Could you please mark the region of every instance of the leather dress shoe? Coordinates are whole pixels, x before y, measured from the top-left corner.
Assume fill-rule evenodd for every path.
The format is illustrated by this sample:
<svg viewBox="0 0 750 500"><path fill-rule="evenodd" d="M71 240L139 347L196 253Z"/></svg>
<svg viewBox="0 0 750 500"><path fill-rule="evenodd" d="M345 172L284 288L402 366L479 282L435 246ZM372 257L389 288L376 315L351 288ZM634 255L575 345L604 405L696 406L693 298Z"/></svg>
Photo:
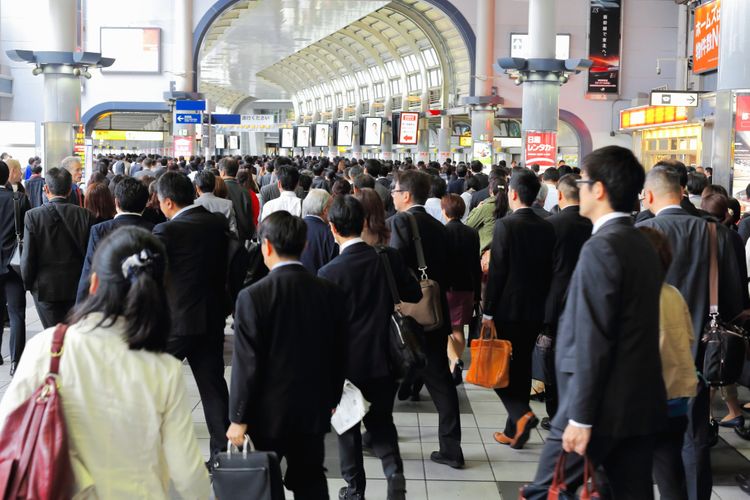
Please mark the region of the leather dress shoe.
<svg viewBox="0 0 750 500"><path fill-rule="evenodd" d="M465 464L462 456L457 459L451 459L445 456L439 451L432 452L430 457L431 461L439 464L446 465L455 469L459 469L463 468Z"/></svg>
<svg viewBox="0 0 750 500"><path fill-rule="evenodd" d="M4 360L1 354L0 355L0 365L3 365L4 364ZM748 411L750 411L749 409Z"/></svg>
<svg viewBox="0 0 750 500"><path fill-rule="evenodd" d="M463 379L462 374L464 366L463 361L459 359L456 363L452 372L453 383L457 386L463 383Z"/></svg>
<svg viewBox="0 0 750 500"><path fill-rule="evenodd" d="M744 427L734 427L734 432L740 437L745 440L746 440L750 441L750 428ZM747 475L750 476L750 474Z"/></svg>
<svg viewBox="0 0 750 500"><path fill-rule="evenodd" d="M513 441L513 439L508 437L507 435L502 432L495 432L493 435L494 439L499 443L505 445L511 445Z"/></svg>
<svg viewBox="0 0 750 500"><path fill-rule="evenodd" d="M727 428L744 427L745 419L743 415L740 415L732 419L724 421L719 421L718 424L721 427Z"/></svg>
<svg viewBox="0 0 750 500"><path fill-rule="evenodd" d="M545 430L548 431L552 430L551 429L551 421L549 417L545 417L541 420L540 427Z"/></svg>
<svg viewBox="0 0 750 500"><path fill-rule="evenodd" d="M517 421L516 426L516 434L510 446L514 449L522 449L528 440L529 439L531 430L539 424L539 421L533 412L528 412Z"/></svg>
<svg viewBox="0 0 750 500"><path fill-rule="evenodd" d="M364 494L356 491L349 490L349 488L345 486L340 489L338 495L338 500L364 500Z"/></svg>
<svg viewBox="0 0 750 500"><path fill-rule="evenodd" d="M406 481L404 475L401 473L396 473L387 478L387 500L406 500Z"/></svg>
<svg viewBox="0 0 750 500"><path fill-rule="evenodd" d="M17 362L13 361L12 360L9 373L11 377L13 377L15 373L17 366Z"/></svg>

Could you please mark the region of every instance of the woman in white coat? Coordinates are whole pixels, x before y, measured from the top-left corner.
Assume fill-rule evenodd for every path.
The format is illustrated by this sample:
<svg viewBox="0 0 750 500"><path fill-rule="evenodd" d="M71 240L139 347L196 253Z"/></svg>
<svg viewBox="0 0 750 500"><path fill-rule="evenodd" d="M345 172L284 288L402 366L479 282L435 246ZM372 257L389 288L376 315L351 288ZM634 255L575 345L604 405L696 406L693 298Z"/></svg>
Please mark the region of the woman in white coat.
<svg viewBox="0 0 750 500"><path fill-rule="evenodd" d="M94 257L88 298L74 313L65 337L60 369L59 382L75 482L74 498L125 499L164 499L169 497L170 480L183 499L207 499L210 492L208 475L196 440L180 362L164 351L169 331L169 311L163 286L166 263L163 245L147 231L133 227L123 227L113 233L101 243ZM22 404L44 380L50 363L50 348L54 327L40 333L28 342L14 377L0 405L0 427L4 424L9 413Z"/></svg>

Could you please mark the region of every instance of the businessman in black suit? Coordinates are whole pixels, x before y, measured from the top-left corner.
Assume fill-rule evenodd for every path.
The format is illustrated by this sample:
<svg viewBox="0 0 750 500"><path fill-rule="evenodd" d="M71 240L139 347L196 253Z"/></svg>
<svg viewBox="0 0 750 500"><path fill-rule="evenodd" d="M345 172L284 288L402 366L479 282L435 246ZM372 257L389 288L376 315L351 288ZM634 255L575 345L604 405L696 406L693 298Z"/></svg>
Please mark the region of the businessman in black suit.
<svg viewBox="0 0 750 500"><path fill-rule="evenodd" d="M239 168L239 164L237 160L233 158L226 158L220 162L219 169L227 189L228 198L232 201L234 209L239 240L244 243L254 238L256 230L254 220L252 206L252 201L247 190L237 182L236 178Z"/></svg>
<svg viewBox="0 0 750 500"><path fill-rule="evenodd" d="M669 166L657 166L648 173L644 190L644 203L656 216L638 224L661 231L669 240L673 256L672 263L667 271L666 282L678 289L683 296L690 310L695 336L694 351L697 369L702 369L703 359L700 338L709 317L709 266L710 256L708 224L714 223L698 217L692 216L681 207L682 191L679 171ZM688 498L692 500L707 500L711 497L712 479L710 456L710 389L699 380L698 395L692 399L688 415L689 423L683 450L683 461L687 475ZM741 275L728 228L716 223L718 242L719 276L719 310L723 318L732 319L743 310L743 298L742 287L747 285Z"/></svg>
<svg viewBox="0 0 750 500"><path fill-rule="evenodd" d="M226 289L228 240L229 229L227 219L223 215L207 211L204 207L193 204L194 188L187 176L177 172L165 172L157 182L157 193L161 210L169 220L156 226L153 232L166 246L169 278L165 286L172 319L172 329L166 350L180 360L187 359L195 378L201 398L211 439L210 448L212 455L226 447L225 431L228 425L228 394L224 374L223 348L225 320L229 306Z"/></svg>
<svg viewBox="0 0 750 500"><path fill-rule="evenodd" d="M307 242L300 259L304 266L313 274L317 274L318 270L339 255L339 249L330 230L326 219L330 197L327 191L320 189L312 189L302 203L302 211L303 219L307 227Z"/></svg>
<svg viewBox="0 0 750 500"><path fill-rule="evenodd" d="M697 217L703 217L708 213L698 208L691 202L687 193L687 189L688 175L687 168L683 163L678 160L670 159L665 159L656 163L653 167L665 167L671 169L679 178L679 182L681 190L681 195L678 205L686 212L690 215ZM636 224L652 218L656 215L651 208L639 212L636 218Z"/></svg>
<svg viewBox="0 0 750 500"><path fill-rule="evenodd" d="M101 241L118 227L133 225L151 232L154 226L151 222L144 220L141 215L149 199L148 188L140 182L131 177L126 177L117 184L114 191L115 205L117 213L114 219L95 224L91 229L85 258L77 292L77 303L81 303L88 297L89 281L91 266L96 249Z"/></svg>
<svg viewBox="0 0 750 500"><path fill-rule="evenodd" d="M48 203L27 212L25 216L25 230L24 247L21 260L21 270L26 289L32 291L40 319L44 327L48 328L64 321L68 313L75 303L77 287L85 256L85 250L94 218L90 211L68 202L73 178L66 169L54 168L47 171L44 188Z"/></svg>
<svg viewBox="0 0 750 500"><path fill-rule="evenodd" d="M447 189L448 193L454 193L460 195L466 190L465 181L466 181L467 169L465 165L459 165L456 169L457 178L448 182Z"/></svg>
<svg viewBox="0 0 750 500"><path fill-rule="evenodd" d="M349 334L346 340L345 375L362 393L371 406L363 421L371 437L371 448L381 461L388 484L388 499L393 500L405 499L405 482L397 435L392 415L396 384L390 365L388 340L391 314L395 305L381 258L376 250L361 239L365 215L361 202L352 196L334 198L328 214L332 233L341 249L341 254L319 270L319 276L338 285L347 297L342 309L346 314L346 322L349 326ZM338 437L342 476L348 484L339 494L340 499L358 500L365 497L365 474L362 452L362 438L358 424ZM409 273L396 250L388 248L383 250L385 257L389 260L400 298L407 302L418 302L422 295L418 281Z"/></svg>
<svg viewBox="0 0 750 500"><path fill-rule="evenodd" d="M552 280L545 307L545 324L552 337L556 336L559 319L562 313L571 277L577 264L581 250L584 244L591 236L592 224L590 220L580 215L579 189L576 181L581 177L575 174L567 174L558 181L557 190L560 212L546 219L553 227L555 232L555 244L553 252L553 267ZM557 410L557 393L555 380L545 381L545 401L548 417L542 421L542 427L549 431L550 422Z"/></svg>
<svg viewBox="0 0 750 500"><path fill-rule="evenodd" d="M31 208L35 208L42 205L44 201L44 179L41 175L43 170L41 166L34 166L32 169L32 176L25 182L25 187L28 198L31 204Z"/></svg>
<svg viewBox="0 0 750 500"><path fill-rule="evenodd" d="M424 205L429 195L431 179L427 173L411 170L398 173L393 193L395 206L399 213L388 219L387 223L391 232L390 246L398 250L407 266L418 276L422 275L418 268L416 249L408 216L413 216L416 222L424 251L428 277L439 284L443 322L439 329L425 334L425 351L428 366L420 373L439 413L439 430L440 450L432 452L430 460L456 468L463 468L464 460L461 448L461 431L457 392L449 368L447 353L447 338L452 333L446 294L449 284L448 276L449 256L445 245L447 234L444 225L426 212Z"/></svg>
<svg viewBox="0 0 750 500"><path fill-rule="evenodd" d="M232 422L225 435L233 442L241 445L245 433L249 434L258 450L274 451L287 460L286 487L294 493L295 499L328 500L328 492L324 469L324 435L328 432L332 410L337 407L342 391L346 358L344 352L348 328L341 305L346 301L337 285L316 277L304 268L299 260L305 241L306 228L303 221L285 211L279 211L268 216L260 227L261 250L265 264L271 271L268 276L240 292L235 309L235 345L231 383L230 418Z"/></svg>
<svg viewBox="0 0 750 500"><path fill-rule="evenodd" d="M595 467L603 466L613 497L619 500L648 500L653 498L652 465L655 436L666 425L667 409L659 350L659 309L663 272L654 247L633 225L630 212L643 185L644 173L642 166L629 150L613 145L594 151L584 159L580 193L580 213L593 222L593 235L584 245L571 280L568 297L559 325L555 362L560 395L560 405L544 447L534 483L525 488L525 498L532 500L546 499L556 463L562 451L571 452L566 461L565 480L569 491L575 491L582 482L584 453Z"/></svg>
<svg viewBox="0 0 750 500"><path fill-rule="evenodd" d="M530 169L517 172L511 177L508 198L512 213L496 221L492 241L488 279L485 293L483 325L488 327L497 326L498 337L511 341L513 352L509 368L510 383L508 387L495 390L508 412L504 431L495 433L495 440L516 449L522 449L529 437L531 430L540 422L528 406L531 387L531 359L534 343L543 326L544 302L537 299L547 296L552 276L553 248L556 240L553 227L532 211L531 207L540 189L540 180Z"/></svg>

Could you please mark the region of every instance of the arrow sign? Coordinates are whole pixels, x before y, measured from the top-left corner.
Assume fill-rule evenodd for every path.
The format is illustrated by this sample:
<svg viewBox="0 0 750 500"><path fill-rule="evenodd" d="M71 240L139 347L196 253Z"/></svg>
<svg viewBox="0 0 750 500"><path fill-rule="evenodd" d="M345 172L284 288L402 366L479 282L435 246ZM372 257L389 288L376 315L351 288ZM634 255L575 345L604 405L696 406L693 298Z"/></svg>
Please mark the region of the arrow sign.
<svg viewBox="0 0 750 500"><path fill-rule="evenodd" d="M175 123L180 124L197 124L201 123L201 114L185 113L175 113L174 115Z"/></svg>
<svg viewBox="0 0 750 500"><path fill-rule="evenodd" d="M676 91L651 91L650 104L653 106L671 106L694 107L698 107L699 96L698 92Z"/></svg>

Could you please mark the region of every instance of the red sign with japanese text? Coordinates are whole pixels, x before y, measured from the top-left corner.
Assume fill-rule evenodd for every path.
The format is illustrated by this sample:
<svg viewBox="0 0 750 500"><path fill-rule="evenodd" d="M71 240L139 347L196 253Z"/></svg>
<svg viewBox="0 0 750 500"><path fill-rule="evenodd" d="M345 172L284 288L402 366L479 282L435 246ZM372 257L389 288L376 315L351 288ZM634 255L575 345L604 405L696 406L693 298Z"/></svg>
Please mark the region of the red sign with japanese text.
<svg viewBox="0 0 750 500"><path fill-rule="evenodd" d="M542 169L556 166L557 156L556 132L542 132L526 131L525 148L525 165L529 166L533 164L538 164Z"/></svg>
<svg viewBox="0 0 750 500"><path fill-rule="evenodd" d="M697 74L717 69L718 65L719 53L720 13L720 4L721 0L716 0L710 3L704 4L696 8L695 13L693 54L693 72Z"/></svg>
<svg viewBox="0 0 750 500"><path fill-rule="evenodd" d="M736 98L736 131L741 132L750 132L750 95L738 95Z"/></svg>

